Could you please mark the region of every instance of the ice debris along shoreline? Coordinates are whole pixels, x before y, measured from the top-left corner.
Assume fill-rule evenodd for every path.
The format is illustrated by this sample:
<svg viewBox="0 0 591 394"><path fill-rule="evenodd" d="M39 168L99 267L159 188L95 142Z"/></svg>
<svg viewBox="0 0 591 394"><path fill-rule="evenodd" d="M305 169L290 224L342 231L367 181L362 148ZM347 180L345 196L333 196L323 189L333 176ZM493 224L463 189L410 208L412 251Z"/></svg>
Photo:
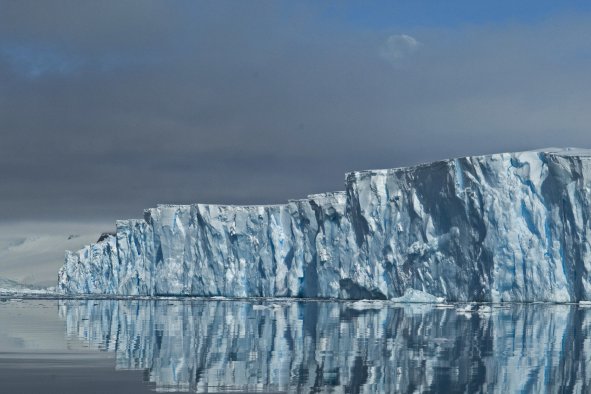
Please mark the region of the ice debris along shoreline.
<svg viewBox="0 0 591 394"><path fill-rule="evenodd" d="M160 205L145 211L144 219L117 220L115 233L76 252L66 252L66 260L58 275L58 291L64 294L227 296L234 297L298 297L360 299L398 299L416 291L423 296L450 301L517 302L545 301L568 302L591 300L591 150L551 149L450 159L404 168L351 172L346 175L345 191L313 195L281 205L259 206L231 206L204 204L180 205Z"/></svg>

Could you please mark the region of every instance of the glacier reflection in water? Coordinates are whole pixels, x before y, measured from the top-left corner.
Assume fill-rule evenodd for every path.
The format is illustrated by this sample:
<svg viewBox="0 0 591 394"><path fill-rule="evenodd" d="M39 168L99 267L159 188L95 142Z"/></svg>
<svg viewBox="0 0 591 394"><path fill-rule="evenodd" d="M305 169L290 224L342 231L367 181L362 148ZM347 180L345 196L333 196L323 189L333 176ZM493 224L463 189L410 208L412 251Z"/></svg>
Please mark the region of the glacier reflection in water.
<svg viewBox="0 0 591 394"><path fill-rule="evenodd" d="M480 305L477 311L419 305L389 305L359 302L290 302L277 300L253 301L171 300L60 300L59 313L66 320L68 336L78 338L99 349L116 352L117 369L145 369L147 379L163 390L261 390L361 392L425 391L440 392L514 392L518 391L535 392L560 389L569 392L589 392L591 377L591 310L574 305L514 305L507 307Z"/></svg>

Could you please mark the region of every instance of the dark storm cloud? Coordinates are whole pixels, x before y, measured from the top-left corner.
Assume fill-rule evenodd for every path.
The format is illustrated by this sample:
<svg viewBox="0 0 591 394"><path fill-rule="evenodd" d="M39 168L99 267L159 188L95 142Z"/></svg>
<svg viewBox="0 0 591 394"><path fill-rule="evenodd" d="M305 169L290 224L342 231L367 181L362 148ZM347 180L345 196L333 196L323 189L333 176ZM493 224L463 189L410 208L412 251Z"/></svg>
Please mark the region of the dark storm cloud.
<svg viewBox="0 0 591 394"><path fill-rule="evenodd" d="M141 216L141 209L163 202L274 203L316 192L342 189L345 171L377 167L392 167L452 156L534 148L552 145L591 146L588 126L591 116L585 105L590 100L591 24L587 15L547 17L538 22L428 27L353 25L341 18L326 16L323 6L266 2L52 2L0 2L0 220L40 219L91 220Z"/></svg>

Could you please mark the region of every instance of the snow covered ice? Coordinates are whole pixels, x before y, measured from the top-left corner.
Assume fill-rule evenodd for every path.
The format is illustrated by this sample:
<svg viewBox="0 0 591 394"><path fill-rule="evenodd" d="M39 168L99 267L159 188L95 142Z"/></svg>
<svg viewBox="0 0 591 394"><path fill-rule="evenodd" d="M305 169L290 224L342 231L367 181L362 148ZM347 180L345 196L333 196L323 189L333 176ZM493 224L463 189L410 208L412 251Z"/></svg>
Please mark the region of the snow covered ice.
<svg viewBox="0 0 591 394"><path fill-rule="evenodd" d="M412 299L407 295L418 294L420 298L453 301L539 301L572 302L591 299L591 150L547 149L543 150L450 159L404 168L350 172L346 177L345 191L313 195L281 205L260 206L188 205L160 205L145 211L144 219L118 220L115 234L76 252L67 252L65 264L59 271L58 290L66 294L167 295L250 297L310 297L356 299Z"/></svg>

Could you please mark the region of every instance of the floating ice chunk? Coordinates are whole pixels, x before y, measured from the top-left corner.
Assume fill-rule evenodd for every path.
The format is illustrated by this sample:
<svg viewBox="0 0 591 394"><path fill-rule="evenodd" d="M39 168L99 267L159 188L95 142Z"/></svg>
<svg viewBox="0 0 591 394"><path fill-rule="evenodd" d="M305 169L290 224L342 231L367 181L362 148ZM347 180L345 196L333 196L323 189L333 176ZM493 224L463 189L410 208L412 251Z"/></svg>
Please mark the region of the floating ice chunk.
<svg viewBox="0 0 591 394"><path fill-rule="evenodd" d="M360 301L350 302L346 303L347 307L356 310L379 310L383 308L387 305L387 301L381 300L358 300Z"/></svg>
<svg viewBox="0 0 591 394"><path fill-rule="evenodd" d="M430 294L422 291L410 288L405 291L403 296L396 298L391 299L392 302L401 303L426 303L441 304L446 300L442 297L437 297Z"/></svg>
<svg viewBox="0 0 591 394"><path fill-rule="evenodd" d="M470 303L466 304L459 304L455 306L456 311L460 313L470 313L474 311L476 307L477 306L473 303Z"/></svg>

